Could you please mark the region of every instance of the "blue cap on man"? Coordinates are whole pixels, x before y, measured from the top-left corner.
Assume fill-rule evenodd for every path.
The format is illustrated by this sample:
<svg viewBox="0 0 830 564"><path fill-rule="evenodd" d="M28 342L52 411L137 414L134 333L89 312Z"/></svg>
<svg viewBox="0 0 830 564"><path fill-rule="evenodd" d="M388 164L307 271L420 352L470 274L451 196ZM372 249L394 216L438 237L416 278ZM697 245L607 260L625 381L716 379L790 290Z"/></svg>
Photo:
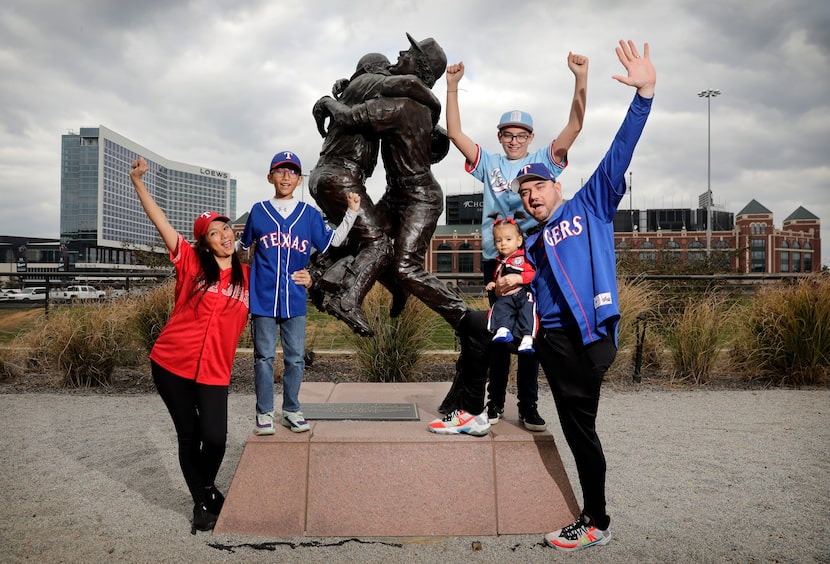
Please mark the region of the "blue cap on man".
<svg viewBox="0 0 830 564"><path fill-rule="evenodd" d="M510 187L513 192L517 192L523 182L533 179L550 180L554 182L556 181L556 177L552 171L550 171L546 165L542 163L532 163L519 169L519 172L516 178L511 183Z"/></svg>
<svg viewBox="0 0 830 564"><path fill-rule="evenodd" d="M277 168L283 165L290 164L297 168L298 172L302 172L301 162L296 153L289 151L281 151L273 156L269 170L269 175Z"/></svg>

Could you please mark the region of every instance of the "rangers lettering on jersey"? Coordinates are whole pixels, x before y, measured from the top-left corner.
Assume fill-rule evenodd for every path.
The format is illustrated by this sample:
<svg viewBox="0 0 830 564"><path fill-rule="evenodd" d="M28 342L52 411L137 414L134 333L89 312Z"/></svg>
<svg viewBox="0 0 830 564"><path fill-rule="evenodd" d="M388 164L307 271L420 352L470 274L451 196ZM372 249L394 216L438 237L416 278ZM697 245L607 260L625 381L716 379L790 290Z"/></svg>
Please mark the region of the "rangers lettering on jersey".
<svg viewBox="0 0 830 564"><path fill-rule="evenodd" d="M575 216L570 220L560 220L558 224L547 226L544 231L544 238L546 243L550 246L554 246L571 236L577 236L583 233L582 216Z"/></svg>
<svg viewBox="0 0 830 564"><path fill-rule="evenodd" d="M309 247L309 240L296 237L292 238L290 231L285 233L277 231L266 234L260 237L258 241L266 249L279 246L279 247L298 251L305 254Z"/></svg>

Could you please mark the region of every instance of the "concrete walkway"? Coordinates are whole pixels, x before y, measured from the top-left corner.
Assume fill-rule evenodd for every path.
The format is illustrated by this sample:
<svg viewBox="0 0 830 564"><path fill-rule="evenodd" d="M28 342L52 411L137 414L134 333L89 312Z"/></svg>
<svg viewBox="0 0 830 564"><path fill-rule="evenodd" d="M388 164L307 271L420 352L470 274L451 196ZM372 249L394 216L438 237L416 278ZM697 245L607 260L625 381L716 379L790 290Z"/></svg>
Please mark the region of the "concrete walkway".
<svg viewBox="0 0 830 564"><path fill-rule="evenodd" d="M830 391L767 390L761 391L654 391L616 392L608 389L602 398L598 425L608 458L608 497L614 538L608 545L565 556L542 545L540 535L407 538L278 538L209 534L189 535L191 504L178 467L173 427L160 399L155 396L84 396L72 394L0 394L0 488L3 508L0 523L0 562L267 562L282 561L311 562L543 562L829 562L830 553ZM217 483L227 489L252 425L253 394L231 395L228 449ZM552 399L544 396L539 407L560 447L565 468L574 483L574 466L556 423ZM445 507L459 519L483 519L481 503L472 498L463 506ZM459 459L440 486L448 488L476 468ZM292 467L264 468L262 488L268 488L273 479L292 480ZM578 484L573 483L577 499L582 499Z"/></svg>

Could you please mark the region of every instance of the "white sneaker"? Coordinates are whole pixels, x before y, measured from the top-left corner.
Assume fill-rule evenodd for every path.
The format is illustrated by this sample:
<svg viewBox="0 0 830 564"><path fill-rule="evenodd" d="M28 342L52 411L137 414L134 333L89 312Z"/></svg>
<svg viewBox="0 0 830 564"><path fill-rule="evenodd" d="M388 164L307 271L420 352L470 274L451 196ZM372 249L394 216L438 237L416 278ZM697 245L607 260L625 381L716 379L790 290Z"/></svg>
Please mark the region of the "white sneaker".
<svg viewBox="0 0 830 564"><path fill-rule="evenodd" d="M274 422L274 411L264 413L256 413L256 424L254 432L257 436L268 435L272 435L275 433Z"/></svg>
<svg viewBox="0 0 830 564"><path fill-rule="evenodd" d="M490 425L486 410L482 413L478 415L471 414L459 409L457 409L441 419L437 419L431 422L428 426L428 431L439 434L459 434L463 433L478 436L483 436L489 433Z"/></svg>
<svg viewBox="0 0 830 564"><path fill-rule="evenodd" d="M604 530L599 529L587 522L585 516L581 516L574 523L545 535L544 540L547 545L562 551L575 551L597 545L604 545L611 541L611 534L610 529Z"/></svg>
<svg viewBox="0 0 830 564"><path fill-rule="evenodd" d="M500 327L496 332L495 336L493 337L492 342L499 343L509 343L513 341L513 337L512 333L508 328L504 327Z"/></svg>
<svg viewBox="0 0 830 564"><path fill-rule="evenodd" d="M522 339L520 344L518 348L519 353L527 354L531 354L535 352L533 345L533 338L529 335L525 335Z"/></svg>
<svg viewBox="0 0 830 564"><path fill-rule="evenodd" d="M286 427L287 427L293 432L304 432L310 430L310 426L304 417L301 411L295 412L283 411L282 414L281 424Z"/></svg>

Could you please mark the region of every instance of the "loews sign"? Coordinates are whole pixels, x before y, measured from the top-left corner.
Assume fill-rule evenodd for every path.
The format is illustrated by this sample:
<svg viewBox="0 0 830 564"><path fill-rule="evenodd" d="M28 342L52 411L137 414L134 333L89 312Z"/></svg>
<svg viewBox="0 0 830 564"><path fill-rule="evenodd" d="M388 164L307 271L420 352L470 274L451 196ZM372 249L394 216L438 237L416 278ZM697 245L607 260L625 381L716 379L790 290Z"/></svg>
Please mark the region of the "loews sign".
<svg viewBox="0 0 830 564"><path fill-rule="evenodd" d="M225 179L229 178L229 173L205 168L201 168L200 171L202 175L210 176L212 177Z"/></svg>

